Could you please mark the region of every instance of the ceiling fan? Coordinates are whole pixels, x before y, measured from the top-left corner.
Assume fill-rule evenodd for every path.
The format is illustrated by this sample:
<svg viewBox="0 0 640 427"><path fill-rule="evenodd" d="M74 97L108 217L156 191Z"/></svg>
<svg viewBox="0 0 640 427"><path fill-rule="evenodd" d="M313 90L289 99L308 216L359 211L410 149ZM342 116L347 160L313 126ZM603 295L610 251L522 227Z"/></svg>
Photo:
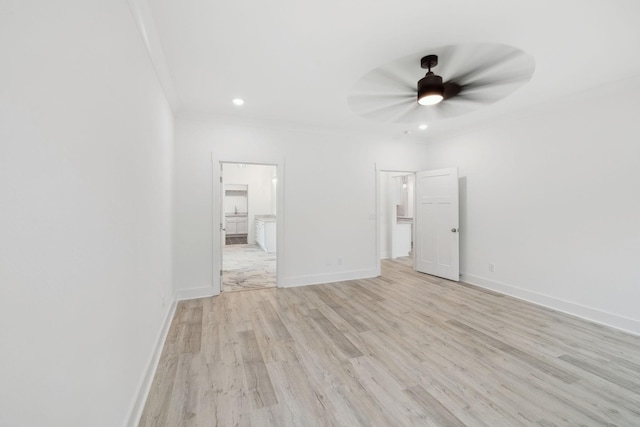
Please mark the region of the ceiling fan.
<svg viewBox="0 0 640 427"><path fill-rule="evenodd" d="M533 58L517 48L500 44L483 43L463 45L447 46L430 50L428 55L416 54L401 58L374 69L367 73L355 84L348 97L348 102L352 110L363 117L376 121L406 123L422 123L436 119L452 117L472 111L502 99L527 82L532 76L535 66ZM438 74L431 70L437 67Z"/></svg>

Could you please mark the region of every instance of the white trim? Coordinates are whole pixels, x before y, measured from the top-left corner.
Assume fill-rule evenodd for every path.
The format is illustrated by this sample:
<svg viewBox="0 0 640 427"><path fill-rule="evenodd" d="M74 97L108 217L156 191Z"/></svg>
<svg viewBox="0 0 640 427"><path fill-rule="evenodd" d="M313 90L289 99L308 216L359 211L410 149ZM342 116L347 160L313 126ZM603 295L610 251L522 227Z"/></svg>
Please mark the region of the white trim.
<svg viewBox="0 0 640 427"><path fill-rule="evenodd" d="M285 255L285 200L285 157L282 157L280 163L276 165L277 182L276 187L276 286L281 287L282 278L284 274L283 271Z"/></svg>
<svg viewBox="0 0 640 427"><path fill-rule="evenodd" d="M136 395L129 412L127 426L131 427L135 427L139 424L150 389L159 363L160 358L169 330L172 321L176 310L177 303L174 299L166 315L161 329L156 340L156 344L148 362L144 375L137 389Z"/></svg>
<svg viewBox="0 0 640 427"><path fill-rule="evenodd" d="M218 294L214 292L214 290L210 287L204 287L200 288L181 289L176 291L176 297L178 301L210 297Z"/></svg>
<svg viewBox="0 0 640 427"><path fill-rule="evenodd" d="M286 277L282 279L280 287L286 288L327 283L370 278L380 276L375 269L369 269L365 270L359 270L335 273L289 277Z"/></svg>
<svg viewBox="0 0 640 427"><path fill-rule="evenodd" d="M130 10L137 25L144 43L152 65L165 96L173 112L175 112L179 106L179 98L175 89L174 85L168 65L153 18L152 13L147 0L128 0Z"/></svg>
<svg viewBox="0 0 640 427"><path fill-rule="evenodd" d="M381 218L380 183L380 171L376 162L374 166L375 179L374 177L375 187L374 191L375 197L375 249L375 269L378 276L381 275L381 258L388 258L388 256L382 256L381 239L380 233L381 223L380 216ZM387 253L386 249L384 252Z"/></svg>
<svg viewBox="0 0 640 427"><path fill-rule="evenodd" d="M520 299L531 303L549 308L594 322L630 333L636 335L640 335L640 321L628 318L554 297L534 292L514 286L494 281L478 276L462 273L461 280L468 283Z"/></svg>

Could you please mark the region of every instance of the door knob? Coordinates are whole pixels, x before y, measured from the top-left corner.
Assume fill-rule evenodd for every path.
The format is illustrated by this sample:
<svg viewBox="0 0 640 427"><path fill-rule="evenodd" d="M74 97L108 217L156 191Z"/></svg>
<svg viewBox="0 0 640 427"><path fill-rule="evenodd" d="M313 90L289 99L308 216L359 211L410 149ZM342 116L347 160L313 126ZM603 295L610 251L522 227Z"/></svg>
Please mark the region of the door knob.
<svg viewBox="0 0 640 427"><path fill-rule="evenodd" d="M456 233L458 230L459 229L453 228L452 227L451 232Z"/></svg>

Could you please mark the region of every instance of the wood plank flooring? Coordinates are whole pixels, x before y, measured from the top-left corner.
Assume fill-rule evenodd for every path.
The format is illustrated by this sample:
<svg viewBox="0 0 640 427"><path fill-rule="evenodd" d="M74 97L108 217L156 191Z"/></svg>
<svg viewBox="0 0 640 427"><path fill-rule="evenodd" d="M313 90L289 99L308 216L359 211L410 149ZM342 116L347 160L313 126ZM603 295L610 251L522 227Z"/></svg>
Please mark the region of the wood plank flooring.
<svg viewBox="0 0 640 427"><path fill-rule="evenodd" d="M462 283L456 283L417 273L401 262L383 261L383 274L379 278L286 289L270 289L223 294L217 297L180 302L177 309L139 426L602 426L640 426L640 338L609 328Z"/></svg>

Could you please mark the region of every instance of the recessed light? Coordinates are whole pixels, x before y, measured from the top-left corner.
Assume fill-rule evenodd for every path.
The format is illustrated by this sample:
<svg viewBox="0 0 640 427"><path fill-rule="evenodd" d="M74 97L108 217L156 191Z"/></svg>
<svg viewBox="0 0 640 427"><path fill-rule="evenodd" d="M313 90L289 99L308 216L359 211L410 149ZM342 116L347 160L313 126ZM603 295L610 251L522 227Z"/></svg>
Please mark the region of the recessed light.
<svg viewBox="0 0 640 427"><path fill-rule="evenodd" d="M428 125L426 124L421 124L418 128L421 130L426 130L428 127Z"/></svg>
<svg viewBox="0 0 640 427"><path fill-rule="evenodd" d="M236 98L232 100L233 104L237 106L241 106L246 102L242 99L240 98Z"/></svg>
<svg viewBox="0 0 640 427"><path fill-rule="evenodd" d="M408 134L407 135L412 133L413 132L409 130L405 130L404 133L404 134Z"/></svg>

